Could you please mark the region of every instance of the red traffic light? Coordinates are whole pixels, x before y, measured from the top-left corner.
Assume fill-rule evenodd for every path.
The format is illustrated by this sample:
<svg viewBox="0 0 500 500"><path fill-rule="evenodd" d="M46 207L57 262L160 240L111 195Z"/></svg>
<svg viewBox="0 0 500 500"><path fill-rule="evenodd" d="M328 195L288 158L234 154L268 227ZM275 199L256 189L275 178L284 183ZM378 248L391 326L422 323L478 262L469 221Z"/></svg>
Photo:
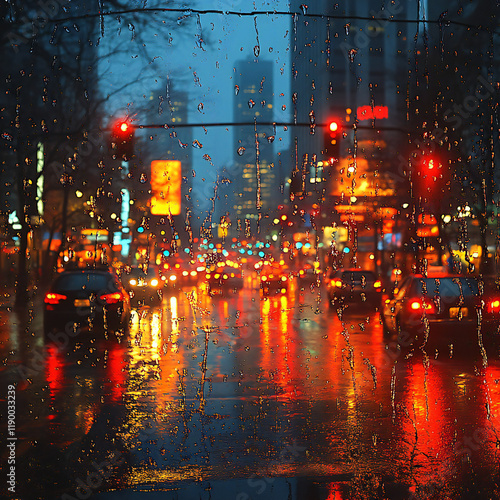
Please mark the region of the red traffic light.
<svg viewBox="0 0 500 500"><path fill-rule="evenodd" d="M129 121L121 119L115 122L111 131L111 148L114 156L127 161L134 155L134 138L135 128Z"/></svg>
<svg viewBox="0 0 500 500"><path fill-rule="evenodd" d="M340 120L336 119L332 119L327 122L324 133L324 140L323 155L327 158L329 163L339 160L340 154L340 143L339 138L341 131L341 124Z"/></svg>
<svg viewBox="0 0 500 500"><path fill-rule="evenodd" d="M329 127L330 132L337 132L339 125L337 121L330 122L328 129Z"/></svg>

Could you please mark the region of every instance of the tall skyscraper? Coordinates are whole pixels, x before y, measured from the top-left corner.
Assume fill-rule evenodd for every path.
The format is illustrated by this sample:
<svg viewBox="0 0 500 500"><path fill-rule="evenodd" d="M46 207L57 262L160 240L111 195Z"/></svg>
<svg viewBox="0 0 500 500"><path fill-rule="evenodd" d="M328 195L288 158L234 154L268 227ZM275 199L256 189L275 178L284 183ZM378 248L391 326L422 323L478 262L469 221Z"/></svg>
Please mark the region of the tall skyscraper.
<svg viewBox="0 0 500 500"><path fill-rule="evenodd" d="M406 139L405 130L407 111L407 89L410 67L410 56L414 49L415 23L395 22L387 18L405 19L417 17L416 8L404 2L387 2L376 11L369 0L330 2L321 0L308 7L306 15L298 14L293 21L291 46L292 52L292 93L294 97L294 117L298 123L311 123L311 128L296 127L297 151L296 163L300 166L305 164L308 176L315 165L324 159L322 154L324 131L319 125L326 124L333 116L343 124L343 134L340 145L340 158L355 154L360 158L364 158L370 169L383 173L396 167L391 161L399 144L404 144ZM292 12L302 12L300 0L290 0ZM357 125L355 133L352 127L357 118ZM367 13L376 19L366 20Z"/></svg>
<svg viewBox="0 0 500 500"><path fill-rule="evenodd" d="M233 199L227 201L227 206L231 207L230 217L233 231L238 227L255 235L255 231L269 226L269 212L273 210L279 202L276 195L279 191L279 182L278 168L275 164L275 150L273 142L276 133L272 126L274 100L273 75L273 62L257 59L248 59L235 62L235 94L233 98L234 106L233 118L236 125L234 135L234 162L232 167L227 169L227 175L232 184L231 189Z"/></svg>

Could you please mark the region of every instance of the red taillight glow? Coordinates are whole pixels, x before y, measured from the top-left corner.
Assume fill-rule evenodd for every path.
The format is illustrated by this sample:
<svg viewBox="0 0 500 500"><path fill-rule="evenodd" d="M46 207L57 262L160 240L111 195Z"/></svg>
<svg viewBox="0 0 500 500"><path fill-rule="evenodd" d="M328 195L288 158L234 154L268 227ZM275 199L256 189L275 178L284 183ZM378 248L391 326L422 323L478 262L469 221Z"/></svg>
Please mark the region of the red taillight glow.
<svg viewBox="0 0 500 500"><path fill-rule="evenodd" d="M500 311L500 299L496 299L489 301L487 305L487 311L490 313L499 313Z"/></svg>
<svg viewBox="0 0 500 500"><path fill-rule="evenodd" d="M342 286L342 281L340 280L335 280L334 283L336 287L341 288Z"/></svg>
<svg viewBox="0 0 500 500"><path fill-rule="evenodd" d="M118 292L114 292L114 293L105 294L100 296L100 299L106 303L107 304L115 304L121 301L123 297L122 298L122 294Z"/></svg>
<svg viewBox="0 0 500 500"><path fill-rule="evenodd" d="M409 302L409 306L412 312L422 312L425 310L426 313L431 313L432 315L435 311L435 308L433 303L428 301L425 301L425 302L420 299L414 299Z"/></svg>
<svg viewBox="0 0 500 500"><path fill-rule="evenodd" d="M67 299L67 296L63 295L64 294L52 293L47 293L43 301L47 304L52 304L52 305L60 303L62 301Z"/></svg>
<svg viewBox="0 0 500 500"><path fill-rule="evenodd" d="M374 282L373 287L378 291L380 291L382 287L382 284L380 280L378 280Z"/></svg>

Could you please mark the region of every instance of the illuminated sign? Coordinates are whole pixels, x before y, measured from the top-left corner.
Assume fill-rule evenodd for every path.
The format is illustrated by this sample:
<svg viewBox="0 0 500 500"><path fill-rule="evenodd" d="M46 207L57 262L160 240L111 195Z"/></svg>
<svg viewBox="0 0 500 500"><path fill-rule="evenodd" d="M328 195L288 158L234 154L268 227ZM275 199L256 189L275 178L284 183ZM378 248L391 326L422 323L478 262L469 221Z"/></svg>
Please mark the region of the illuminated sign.
<svg viewBox="0 0 500 500"><path fill-rule="evenodd" d="M376 106L372 107L372 106L367 105L365 106L361 106L357 108L357 119L360 121L364 120L383 119L388 119L388 106Z"/></svg>
<svg viewBox="0 0 500 500"><path fill-rule="evenodd" d="M157 160L151 162L151 187L152 191L151 206L151 214L156 215L179 215L181 212L181 182L182 178L181 167L181 162L174 160Z"/></svg>

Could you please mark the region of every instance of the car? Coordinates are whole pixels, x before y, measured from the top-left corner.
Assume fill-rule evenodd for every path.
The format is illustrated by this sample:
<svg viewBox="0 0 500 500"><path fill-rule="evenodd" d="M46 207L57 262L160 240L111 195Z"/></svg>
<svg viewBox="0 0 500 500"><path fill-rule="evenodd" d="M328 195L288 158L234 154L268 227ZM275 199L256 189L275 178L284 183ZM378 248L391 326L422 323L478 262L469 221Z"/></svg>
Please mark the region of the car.
<svg viewBox="0 0 500 500"><path fill-rule="evenodd" d="M243 288L243 278L241 266L235 261L227 260L229 261L219 262L206 268L205 276L209 294L220 294L225 290L235 290Z"/></svg>
<svg viewBox="0 0 500 500"><path fill-rule="evenodd" d="M107 269L78 268L63 271L56 276L44 296L44 330L47 335L55 329L67 331L74 330L74 326L81 327L98 325L115 330L127 328L131 312L129 296L115 273Z"/></svg>
<svg viewBox="0 0 500 500"><path fill-rule="evenodd" d="M163 294L163 289L164 283L157 267L153 265L144 265L135 266L126 266L121 273L121 279L124 287L129 294L132 305L156 305L162 302Z"/></svg>
<svg viewBox="0 0 500 500"><path fill-rule="evenodd" d="M285 294L288 290L291 276L286 266L282 263L278 261L265 261L258 267L260 280L260 287L264 295L275 294Z"/></svg>
<svg viewBox="0 0 500 500"><path fill-rule="evenodd" d="M327 290L330 307L344 306L349 304L362 305L369 305L373 308L379 308L381 304L382 290L382 283L375 272L371 270L356 268L342 269L332 272L327 281Z"/></svg>
<svg viewBox="0 0 500 500"><path fill-rule="evenodd" d="M298 266L298 268L292 273L297 279L300 286L305 283L309 284L322 281L323 275L318 261L308 261L303 264Z"/></svg>
<svg viewBox="0 0 500 500"><path fill-rule="evenodd" d="M497 344L500 345L500 277L493 277L489 276L482 279L480 288L482 299L482 324L487 332L494 335Z"/></svg>
<svg viewBox="0 0 500 500"><path fill-rule="evenodd" d="M397 335L400 340L409 345L416 341L424 343L428 334L440 326L446 328L453 335L465 335L467 330L475 334L478 322L478 315L477 310L481 308L481 301L478 278L471 276L441 274L426 276L419 274L411 274L403 280L400 287L395 289L393 296L386 300L381 311L381 321L386 334ZM432 340L439 340L436 336Z"/></svg>
<svg viewBox="0 0 500 500"><path fill-rule="evenodd" d="M197 260L179 259L176 261L171 261L163 263L163 273L165 277L165 285L170 288L174 288L186 286L196 286L199 280L205 271L205 266Z"/></svg>

